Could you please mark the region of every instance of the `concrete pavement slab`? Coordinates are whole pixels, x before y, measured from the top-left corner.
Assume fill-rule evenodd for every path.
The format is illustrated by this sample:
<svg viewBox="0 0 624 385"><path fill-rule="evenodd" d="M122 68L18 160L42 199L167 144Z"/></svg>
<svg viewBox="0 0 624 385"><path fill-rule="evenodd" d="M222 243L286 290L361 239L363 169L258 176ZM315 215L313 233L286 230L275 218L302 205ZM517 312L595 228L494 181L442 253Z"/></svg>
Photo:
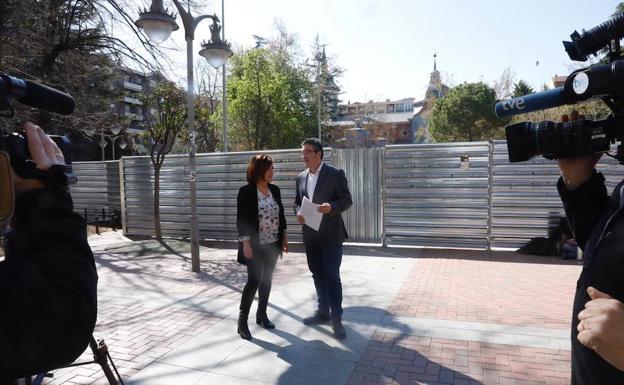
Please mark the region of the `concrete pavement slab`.
<svg viewBox="0 0 624 385"><path fill-rule="evenodd" d="M260 382L260 381L237 377L234 375L224 375L212 373L205 373L203 377L202 377L196 382L193 385L253 385L260 385L269 384L266 382Z"/></svg>
<svg viewBox="0 0 624 385"><path fill-rule="evenodd" d="M324 325L309 327L302 324L303 317L309 315L315 306L315 294L312 280L308 272L273 290L270 301L269 313L279 329L273 331L264 330L254 325L253 310L249 322L254 339L251 343L240 339L235 332L236 325L237 303L231 304L231 315L156 361L160 363L223 375L235 373L237 377L268 383L340 384L345 383L383 317L386 308L392 301L415 262L415 259L348 256L343 260L342 269L345 314L343 316L348 335L346 339L341 341L334 339L330 326ZM315 373L312 377L306 379L306 374Z"/></svg>
<svg viewBox="0 0 624 385"><path fill-rule="evenodd" d="M206 373L200 371L190 370L187 368L161 363L154 363L142 371L134 375L131 379L124 381L128 385L142 384L149 385L166 385L179 384L192 385L198 382Z"/></svg>

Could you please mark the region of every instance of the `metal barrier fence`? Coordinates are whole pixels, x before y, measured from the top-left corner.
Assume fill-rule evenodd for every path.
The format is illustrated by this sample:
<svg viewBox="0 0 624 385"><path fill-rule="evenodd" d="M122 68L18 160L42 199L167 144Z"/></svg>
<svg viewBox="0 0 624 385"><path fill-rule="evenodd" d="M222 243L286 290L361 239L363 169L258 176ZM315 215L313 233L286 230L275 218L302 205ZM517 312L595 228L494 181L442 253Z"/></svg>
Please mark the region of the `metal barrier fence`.
<svg viewBox="0 0 624 385"><path fill-rule="evenodd" d="M70 187L71 192L74 204L74 210L82 215L88 209L88 215L100 215L102 208L108 211L121 210L119 161L107 161L105 162L77 162L73 163L73 169L78 178L78 183Z"/></svg>
<svg viewBox="0 0 624 385"><path fill-rule="evenodd" d="M385 151L384 184L385 191L384 214L385 242L389 245L400 245L487 248L488 216L489 143L484 142L386 146Z"/></svg>
<svg viewBox="0 0 624 385"><path fill-rule="evenodd" d="M352 207L342 214L347 228L350 242L375 243L381 243L383 235L383 204L382 200L383 190L383 150L379 148L361 148L357 149L335 149L332 153L333 162L336 167L345 170L353 202Z"/></svg>
<svg viewBox="0 0 624 385"><path fill-rule="evenodd" d="M555 186L559 173L556 163L537 157L528 162L513 164L508 163L505 141L387 146L382 149L325 149L325 161L345 170L355 205L343 215L351 241L393 245L474 248L519 247L535 236L548 236L549 228L557 224L564 213ZM154 235L153 212L153 171L149 157L129 157L118 161L74 163L80 182L71 188L77 212L86 208L98 210L104 207L121 209L123 226L125 234L150 236ZM237 236L236 225L236 197L238 189L244 184L247 162L255 152L197 154L197 195L200 239L236 240ZM161 172L160 199L161 224L163 236L185 238L189 236L188 156L184 155L171 155L166 158ZM296 242L301 240L301 234L292 209L294 200L296 175L305 168L297 150L266 151L275 161L275 183L280 187L287 218L289 240ZM609 192L623 178L622 167L605 155L597 168L606 175Z"/></svg>
<svg viewBox="0 0 624 385"><path fill-rule="evenodd" d="M236 226L236 201L238 189L246 183L246 168L251 157L257 153L267 153L274 159L274 184L280 187L288 226L287 232L289 239L296 242L301 241L301 233L294 214L295 178L305 167L298 150L280 150L273 151L197 154L196 159L197 181L197 207L200 239L236 240L238 236ZM122 219L125 234L150 236L154 234L153 211L153 171L149 157L132 157L121 159L123 172ZM184 155L173 155L166 158L161 170L160 187L160 210L162 234L166 237L188 237L190 208L189 203L188 168L188 157ZM325 160L331 164L332 149L325 149Z"/></svg>

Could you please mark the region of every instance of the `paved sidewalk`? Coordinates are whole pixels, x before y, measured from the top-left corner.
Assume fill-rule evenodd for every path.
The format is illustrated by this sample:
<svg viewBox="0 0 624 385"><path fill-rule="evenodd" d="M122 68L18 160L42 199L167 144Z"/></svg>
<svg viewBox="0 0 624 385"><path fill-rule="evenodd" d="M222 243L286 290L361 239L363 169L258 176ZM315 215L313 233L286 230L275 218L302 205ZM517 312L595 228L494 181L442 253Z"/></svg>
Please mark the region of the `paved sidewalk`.
<svg viewBox="0 0 624 385"><path fill-rule="evenodd" d="M105 339L111 354L126 383L135 385L204 384L317 384L322 385L407 384L569 384L569 326L573 290L581 265L543 257L528 257L508 252L346 247L342 267L345 312L344 321L348 335L345 341L334 340L329 326L307 327L300 321L314 310L314 288L302 252L296 249L278 262L270 302L269 315L278 328L270 331L259 328L250 316L251 342L240 339L236 333L236 320L241 290L246 279L246 270L236 263L232 245L218 244L201 247L202 272L190 273L190 249L185 242L129 241L116 232L90 236L99 270L99 318L95 333L96 337ZM98 366L90 365L56 371L53 379L46 384L107 384Z"/></svg>

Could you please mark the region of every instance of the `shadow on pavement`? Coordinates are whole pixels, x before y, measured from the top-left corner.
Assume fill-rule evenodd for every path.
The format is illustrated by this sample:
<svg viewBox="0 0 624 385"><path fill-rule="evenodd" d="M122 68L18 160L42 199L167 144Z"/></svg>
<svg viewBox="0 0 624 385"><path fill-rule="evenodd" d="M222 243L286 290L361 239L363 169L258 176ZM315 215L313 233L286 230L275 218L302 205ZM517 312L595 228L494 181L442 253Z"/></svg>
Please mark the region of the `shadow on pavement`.
<svg viewBox="0 0 624 385"><path fill-rule="evenodd" d="M350 256L405 258L429 258L458 259L501 262L570 265L582 265L582 261L570 260L564 260L559 257L549 256L524 255L511 251L473 250L457 249L406 247L390 247L378 245L367 245L345 244L343 248L343 255ZM146 246L144 250L135 250L136 255L140 257L159 250L176 255L183 259L187 257L181 254L190 254L190 245L187 240L169 239L159 241L146 239L145 237L136 237L135 242L145 245L156 243L160 247ZM206 247L227 250L236 250L238 246L237 242L221 241L201 241L200 245ZM105 250L109 252L130 252L127 245L116 245ZM292 243L288 246L291 252L304 253L305 249L301 243Z"/></svg>
<svg viewBox="0 0 624 385"><path fill-rule="evenodd" d="M290 365L275 383L282 385L315 385L355 383L376 384L412 385L418 383L451 384L458 383L474 385L483 385L481 382L463 373L432 361L408 344L401 345L402 340L409 336L410 328L406 325L393 320L384 322L384 329L392 330L391 337L377 335L374 331L370 339L357 332L368 327L376 327L381 319L374 317L369 318L361 316L367 313L388 315L384 310L372 307L350 307L345 309L347 337L337 347L320 340L306 340L278 328L270 331L291 344L287 346L282 346L254 337L251 342L264 349L276 353L278 357ZM311 326L331 336L331 327L325 326ZM375 318L377 322L371 323L366 320Z"/></svg>

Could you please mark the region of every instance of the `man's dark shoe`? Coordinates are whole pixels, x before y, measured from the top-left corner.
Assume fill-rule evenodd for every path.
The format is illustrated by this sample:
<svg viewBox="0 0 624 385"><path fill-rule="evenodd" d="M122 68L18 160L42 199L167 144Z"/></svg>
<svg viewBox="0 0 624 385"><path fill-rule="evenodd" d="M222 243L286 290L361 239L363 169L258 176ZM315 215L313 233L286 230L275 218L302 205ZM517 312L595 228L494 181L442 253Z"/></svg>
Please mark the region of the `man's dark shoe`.
<svg viewBox="0 0 624 385"><path fill-rule="evenodd" d="M339 319L337 320L333 320L332 323L332 328L334 336L337 339L342 339L346 338L346 331L342 324L341 320Z"/></svg>
<svg viewBox="0 0 624 385"><path fill-rule="evenodd" d="M329 314L321 312L322 311L317 310L312 316L307 317L303 319L303 323L306 325L313 325L327 323L331 320L330 319Z"/></svg>

